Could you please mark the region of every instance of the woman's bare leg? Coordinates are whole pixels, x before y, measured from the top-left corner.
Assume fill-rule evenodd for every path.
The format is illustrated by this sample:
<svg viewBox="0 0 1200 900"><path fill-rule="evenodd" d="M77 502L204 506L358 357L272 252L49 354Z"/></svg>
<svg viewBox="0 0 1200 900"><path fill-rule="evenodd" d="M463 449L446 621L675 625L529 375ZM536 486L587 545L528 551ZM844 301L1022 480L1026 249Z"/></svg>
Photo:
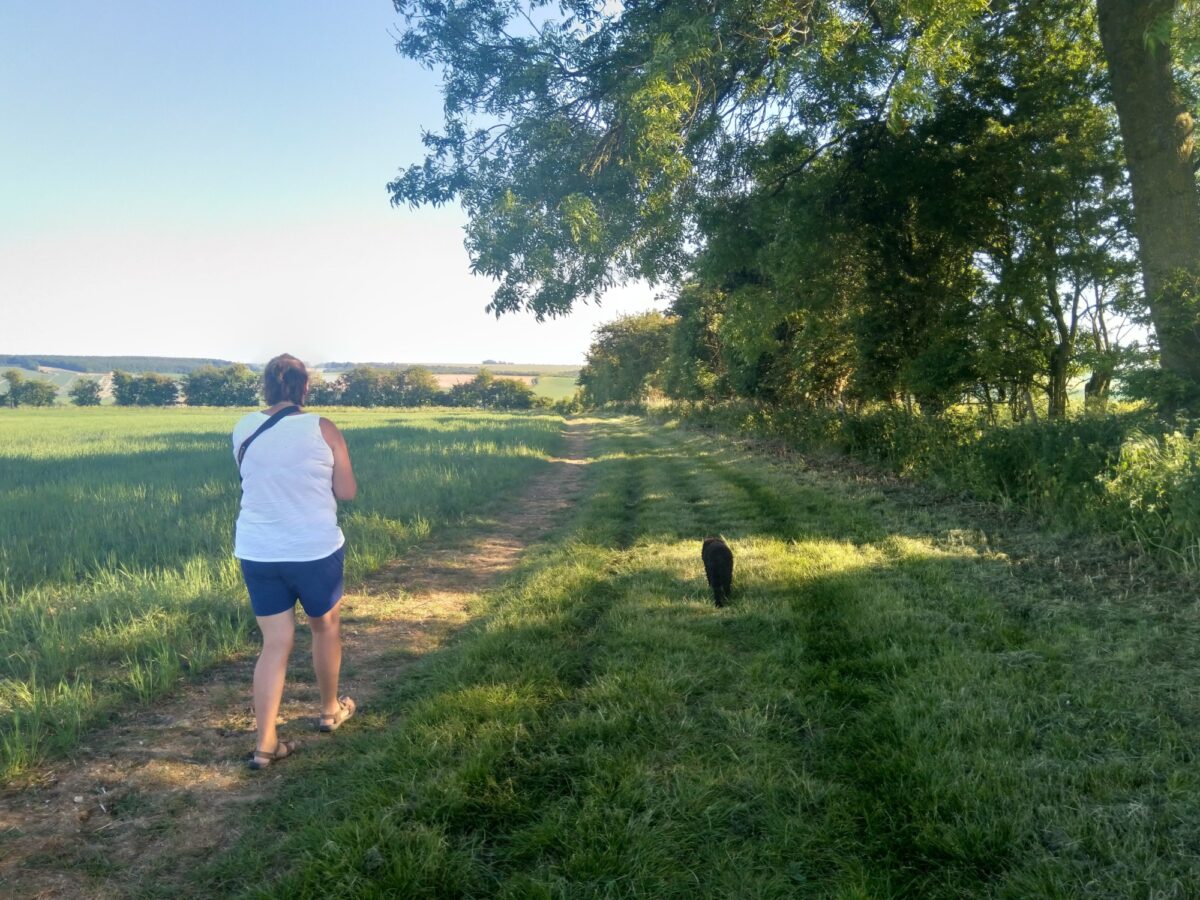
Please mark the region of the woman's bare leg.
<svg viewBox="0 0 1200 900"><path fill-rule="evenodd" d="M263 636L263 648L255 667L253 692L257 731L257 749L270 753L276 750L278 742L276 723L281 702L288 660L294 642L295 617L293 609L283 613L265 617L256 617Z"/></svg>
<svg viewBox="0 0 1200 900"><path fill-rule="evenodd" d="M321 706L320 711L322 716L332 716L338 712L338 690L342 650L340 638L340 602L322 617L309 619L312 636L313 663L321 698Z"/></svg>

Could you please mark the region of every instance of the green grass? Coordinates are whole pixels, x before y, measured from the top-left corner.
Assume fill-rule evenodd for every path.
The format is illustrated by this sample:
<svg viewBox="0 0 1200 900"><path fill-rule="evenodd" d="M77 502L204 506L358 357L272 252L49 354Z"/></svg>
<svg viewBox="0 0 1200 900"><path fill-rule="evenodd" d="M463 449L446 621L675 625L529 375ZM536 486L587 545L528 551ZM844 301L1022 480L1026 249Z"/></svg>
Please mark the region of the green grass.
<svg viewBox="0 0 1200 900"><path fill-rule="evenodd" d="M924 493L774 465L719 440L620 419L603 426L589 470L591 490L568 529L532 554L507 586L481 601L478 619L452 646L417 665L368 718L286 763L278 793L245 824L255 840L193 873L196 892L267 897L1012 897L1187 897L1200 895L1198 770L1200 633L1195 601L1169 592L1129 593L1129 581L1034 560L1019 567L989 547L1006 540L1027 542L1054 556L1057 539L1004 523L988 511L930 507ZM710 605L699 564L699 538L722 531L737 554L734 603L721 611Z"/></svg>
<svg viewBox="0 0 1200 900"><path fill-rule="evenodd" d="M232 531L238 503L238 482L227 435L242 411L206 409L80 409L0 410L0 777L11 777L46 755L71 748L83 731L123 704L151 699L173 686L184 673L198 672L246 647L253 622L232 550ZM351 584L436 528L473 519L525 483L561 445L560 418L544 415L498 415L469 411L323 411L344 429L361 486L359 500L342 506L340 520L348 542L347 574Z"/></svg>
<svg viewBox="0 0 1200 900"><path fill-rule="evenodd" d="M575 376L564 376L540 375L532 386L537 396L543 396L555 401L567 398L575 394L579 388Z"/></svg>

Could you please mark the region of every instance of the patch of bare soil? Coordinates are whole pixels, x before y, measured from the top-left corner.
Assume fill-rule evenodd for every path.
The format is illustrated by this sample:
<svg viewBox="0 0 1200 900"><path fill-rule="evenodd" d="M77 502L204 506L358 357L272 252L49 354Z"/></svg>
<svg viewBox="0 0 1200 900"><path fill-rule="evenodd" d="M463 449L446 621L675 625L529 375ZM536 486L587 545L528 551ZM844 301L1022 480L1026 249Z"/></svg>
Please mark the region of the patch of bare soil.
<svg viewBox="0 0 1200 900"><path fill-rule="evenodd" d="M143 879L152 876L160 893L188 894L185 883L164 884L164 871L185 873L192 863L208 858L242 838L239 810L270 794L289 771L286 762L254 774L245 765L255 739L249 696L255 657L248 656L218 668L159 703L122 714L114 724L93 734L71 757L45 766L26 786L0 794L0 895L33 898L123 897L146 889ZM355 697L361 713L347 727L384 727L384 720L371 718L372 699L424 654L442 645L468 618L469 600L494 585L513 568L526 548L558 525L583 488L588 425L579 422L566 430L567 452L518 496L495 524L416 548L408 559L398 559L343 599L344 666L341 692ZM314 732L319 696L311 664L306 628L299 627L280 718L282 735L305 742L333 739Z"/></svg>

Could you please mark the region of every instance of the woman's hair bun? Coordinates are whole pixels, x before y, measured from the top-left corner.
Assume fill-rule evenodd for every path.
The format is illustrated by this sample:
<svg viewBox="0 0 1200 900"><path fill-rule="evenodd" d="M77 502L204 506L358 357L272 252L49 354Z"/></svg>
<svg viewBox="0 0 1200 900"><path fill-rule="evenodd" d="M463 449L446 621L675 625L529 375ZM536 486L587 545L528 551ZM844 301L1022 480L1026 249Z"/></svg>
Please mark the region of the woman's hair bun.
<svg viewBox="0 0 1200 900"><path fill-rule="evenodd" d="M294 356L285 353L275 357L268 362L263 373L263 387L265 400L269 406L282 402L292 402L298 404L303 402L308 383L308 374L304 363Z"/></svg>

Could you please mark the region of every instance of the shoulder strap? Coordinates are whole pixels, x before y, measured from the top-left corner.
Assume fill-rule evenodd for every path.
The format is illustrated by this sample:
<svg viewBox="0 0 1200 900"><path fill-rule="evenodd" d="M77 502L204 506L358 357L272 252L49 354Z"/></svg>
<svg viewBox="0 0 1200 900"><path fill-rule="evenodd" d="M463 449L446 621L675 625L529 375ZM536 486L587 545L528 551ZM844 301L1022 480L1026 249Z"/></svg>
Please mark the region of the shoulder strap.
<svg viewBox="0 0 1200 900"><path fill-rule="evenodd" d="M293 405L284 408L274 413L264 422L248 437L240 445L237 454L237 463L240 475L241 464L248 448L253 441L263 433L274 426L285 417L302 412L298 406Z"/></svg>

